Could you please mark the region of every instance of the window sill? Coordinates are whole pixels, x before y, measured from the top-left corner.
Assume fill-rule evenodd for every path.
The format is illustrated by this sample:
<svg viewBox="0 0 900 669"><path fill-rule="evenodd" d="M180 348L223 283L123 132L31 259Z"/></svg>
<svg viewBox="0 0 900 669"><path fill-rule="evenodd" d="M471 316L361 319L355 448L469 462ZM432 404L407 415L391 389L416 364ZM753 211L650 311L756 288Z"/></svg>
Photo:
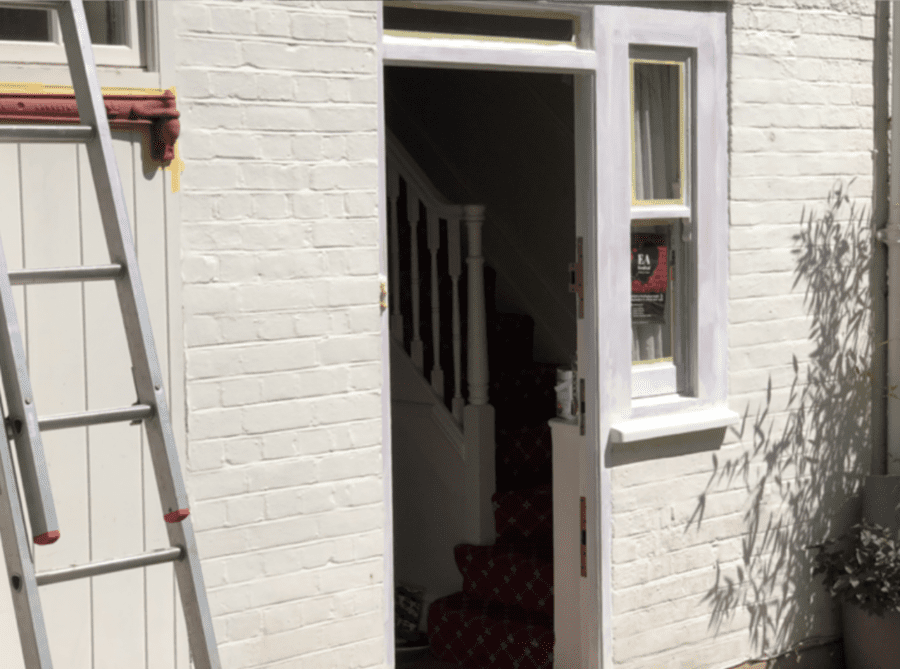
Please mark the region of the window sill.
<svg viewBox="0 0 900 669"><path fill-rule="evenodd" d="M727 427L737 424L740 420L740 415L726 408L714 408L675 414L631 419L612 425L610 432L610 441L614 443L632 443L656 438L686 434Z"/></svg>

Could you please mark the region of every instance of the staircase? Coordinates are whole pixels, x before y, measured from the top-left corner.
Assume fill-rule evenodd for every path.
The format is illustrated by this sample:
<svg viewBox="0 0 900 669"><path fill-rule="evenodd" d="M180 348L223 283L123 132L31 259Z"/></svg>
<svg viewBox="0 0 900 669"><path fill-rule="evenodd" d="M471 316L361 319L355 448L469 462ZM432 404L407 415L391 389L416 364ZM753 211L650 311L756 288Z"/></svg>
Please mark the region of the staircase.
<svg viewBox="0 0 900 669"><path fill-rule="evenodd" d="M496 457L497 492L491 497L498 540L492 545L458 544L454 550L455 563L463 577L463 590L433 601L428 613L428 630L431 652L436 658L468 668L550 669L553 665L554 631L551 438L547 420L555 416L555 366L535 363L530 359L534 324L529 316L496 314L490 329L489 351L496 373L492 375L491 398L497 416Z"/></svg>
<svg viewBox="0 0 900 669"><path fill-rule="evenodd" d="M555 416L556 366L532 361L535 322L530 316L494 313L495 272L485 266L481 251L481 227L485 222L484 208L478 205L453 205L444 200L399 142L388 132L388 178L392 349L391 360L395 488L395 578L431 588L438 595L427 610L427 630L432 658L470 668L550 669L553 665L554 636L551 435L547 421Z"/></svg>

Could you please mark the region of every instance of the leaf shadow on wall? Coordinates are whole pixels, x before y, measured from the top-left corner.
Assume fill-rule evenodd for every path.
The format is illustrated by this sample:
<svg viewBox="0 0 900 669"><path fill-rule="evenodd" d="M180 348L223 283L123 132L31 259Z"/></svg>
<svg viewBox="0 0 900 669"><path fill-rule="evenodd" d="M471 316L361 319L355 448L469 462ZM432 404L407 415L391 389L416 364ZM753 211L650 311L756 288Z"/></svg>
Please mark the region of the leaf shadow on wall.
<svg viewBox="0 0 900 669"><path fill-rule="evenodd" d="M712 454L713 472L687 526L701 525L706 507L719 491L744 489L747 495L740 555L735 558L718 549L714 583L703 599L711 611L709 627L716 632L737 630L738 622L729 623L742 608L749 614L749 636L754 652L768 655L782 651L835 627L832 602L819 581L810 576L811 555L806 547L843 530L859 518L858 490L869 465L870 373L871 348L869 279L873 233L870 216L852 206L848 193L849 185L838 181L829 193L824 214L804 208L793 251L796 257L793 288L805 284L804 306L810 321L811 354L803 364L792 354L793 377L785 407L773 407L773 379L770 371L765 403L753 411L748 403L740 427L731 429L744 447L740 454L722 462Z"/></svg>

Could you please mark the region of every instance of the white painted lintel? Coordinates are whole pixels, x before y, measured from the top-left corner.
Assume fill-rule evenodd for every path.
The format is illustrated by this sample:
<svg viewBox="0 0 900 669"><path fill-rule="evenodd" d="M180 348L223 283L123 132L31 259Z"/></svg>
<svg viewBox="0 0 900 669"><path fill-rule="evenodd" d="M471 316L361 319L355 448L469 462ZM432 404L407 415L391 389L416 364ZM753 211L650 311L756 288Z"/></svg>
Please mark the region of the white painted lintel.
<svg viewBox="0 0 900 669"><path fill-rule="evenodd" d="M527 70L533 72L561 72L584 71L594 73L596 66L596 54L592 51L575 48L513 44L432 38L418 38L384 35L382 39L383 61L386 66L395 65L429 67L467 68L476 67L499 70Z"/></svg>

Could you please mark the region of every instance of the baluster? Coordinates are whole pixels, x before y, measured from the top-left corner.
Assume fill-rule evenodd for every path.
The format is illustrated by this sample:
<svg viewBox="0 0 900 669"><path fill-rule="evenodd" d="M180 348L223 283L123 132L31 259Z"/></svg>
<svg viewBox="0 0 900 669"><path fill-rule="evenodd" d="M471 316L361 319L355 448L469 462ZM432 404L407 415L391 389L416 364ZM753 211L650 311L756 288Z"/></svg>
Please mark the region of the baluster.
<svg viewBox="0 0 900 669"><path fill-rule="evenodd" d="M488 369L486 313L482 248L482 227L485 209L483 205L464 205L463 210L468 232L468 256L466 260L468 269L468 400L470 405L486 405L488 401Z"/></svg>
<svg viewBox="0 0 900 669"><path fill-rule="evenodd" d="M460 220L455 217L448 220L448 270L452 285L452 330L454 373L454 395L452 401L452 412L454 417L458 422L462 422L463 400L461 390L461 344L460 311L458 281L461 274L461 253Z"/></svg>
<svg viewBox="0 0 900 669"><path fill-rule="evenodd" d="M432 327L433 365L431 376L431 385L436 394L443 400L444 396L444 377L440 362L440 303L437 258L440 242L440 223L437 214L430 209L426 210L427 240L431 261L431 305Z"/></svg>
<svg viewBox="0 0 900 669"><path fill-rule="evenodd" d="M410 353L413 363L419 371L423 372L423 344L420 334L420 296L419 257L417 233L417 229L419 218L419 198L411 182L407 182L407 217L411 233L410 243L411 257L411 275L412 313L413 334Z"/></svg>
<svg viewBox="0 0 900 669"><path fill-rule="evenodd" d="M398 229L398 202L400 190L399 185L399 175L396 170L389 168L388 173L388 192L390 239L390 287L391 291L390 304L391 309L390 324L390 331L393 338L402 344L403 340L403 319L400 310L399 234Z"/></svg>

